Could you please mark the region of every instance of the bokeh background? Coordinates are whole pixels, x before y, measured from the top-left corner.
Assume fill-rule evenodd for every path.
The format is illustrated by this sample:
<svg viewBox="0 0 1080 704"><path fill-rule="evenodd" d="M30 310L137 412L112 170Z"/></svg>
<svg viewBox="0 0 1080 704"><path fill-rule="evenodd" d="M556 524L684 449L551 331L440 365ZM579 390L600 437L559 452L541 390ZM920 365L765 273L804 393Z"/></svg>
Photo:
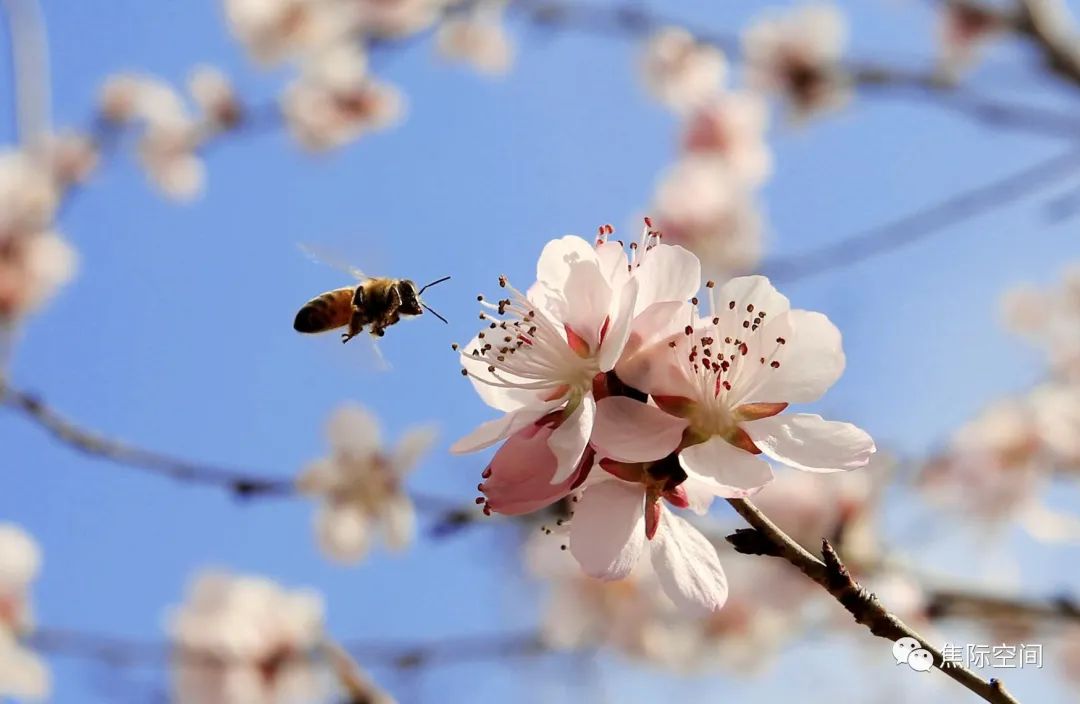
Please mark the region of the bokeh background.
<svg viewBox="0 0 1080 704"><path fill-rule="evenodd" d="M175 204L154 192L128 151L108 161L64 208L58 225L79 251L80 272L46 309L19 329L9 378L89 428L163 452L286 478L326 451L323 424L334 407L354 399L376 411L390 439L422 421L440 424L439 444L409 481L411 488L469 503L485 458L450 456L448 444L491 415L460 375L450 345L475 333L475 294L494 291L499 273L526 284L546 240L610 222L631 238L676 147L676 120L644 93L636 68L639 41L536 26L509 16L518 56L510 73L494 80L439 60L429 41L413 41L373 54L374 70L407 93L408 115L400 125L320 156L301 151L281 128L239 131L207 152L208 188L193 204ZM41 543L46 562L35 592L39 624L157 642L162 639L165 608L181 601L188 578L204 567L221 566L323 591L333 635L398 642L527 631L538 622L537 588L521 575L515 529L503 522L474 525L442 539L424 537L404 555L376 551L358 567L337 567L321 557L311 535L312 504L299 498L240 500L212 488L181 484L74 453L13 413L0 414L0 518L25 526ZM814 412L853 421L899 458L921 458L942 445L949 432L997 397L1029 388L1046 374L1041 354L1002 328L997 304L1002 292L1024 281L1049 286L1080 253L1076 219L1052 205L1080 188L1080 171L1032 195L862 262L778 284L796 306L825 312L844 333L848 370ZM987 125L919 93L861 91L846 109L800 126L773 120L774 174L762 190L770 255L800 255L1068 149L1068 140ZM767 670L751 678L727 674L679 679L615 656L506 658L404 671L374 667L374 673L402 702L751 701L948 702L974 699L945 678L895 669L886 642L822 630L793 645ZM180 83L194 64L212 63L231 75L246 102L272 102L286 71L258 71L229 34L219 2L41 1L48 28L55 123L77 127L90 124L102 80L116 72L137 69ZM907 495L886 503L881 532L889 546L930 569L1038 595L1080 590L1080 549L1070 544L1043 545L1011 527L991 542L974 526L938 519ZM369 272L427 280L450 274L454 279L427 294L449 327L428 316L391 329L380 346L393 368L376 372L364 340L342 347L334 336L302 338L289 324L298 305L323 290L347 283L336 270L313 263L297 250L301 241L330 249ZM911 67L926 65L937 51L931 2L844 2L852 30L850 55ZM161 668L123 670L58 656L52 660L55 702L147 701L168 690ZM1029 52L1006 45L994 50L967 80L970 86L1026 104L1076 111L1076 95L1042 71ZM761 9L761 3L694 3L664 2L663 13L703 27L734 32ZM1048 645L1045 668L1004 673L1014 693L1024 702L1076 702L1060 680ZM1079 507L1076 489L1057 484L1046 501L1066 513ZM9 53L0 51L0 96L13 96ZM4 138L16 140L11 98L3 100ZM983 635L961 631L956 642L982 642Z"/></svg>

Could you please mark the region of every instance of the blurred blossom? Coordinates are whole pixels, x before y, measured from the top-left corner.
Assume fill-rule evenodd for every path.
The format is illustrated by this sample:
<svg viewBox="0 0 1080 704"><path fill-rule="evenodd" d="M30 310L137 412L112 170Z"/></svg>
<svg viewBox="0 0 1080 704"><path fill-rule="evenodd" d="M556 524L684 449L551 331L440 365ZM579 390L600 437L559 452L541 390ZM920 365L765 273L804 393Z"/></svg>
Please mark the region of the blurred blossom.
<svg viewBox="0 0 1080 704"><path fill-rule="evenodd" d="M677 608L665 594L648 562L641 561L625 579L614 582L584 576L565 548L567 539L565 529L557 527L532 533L524 546L526 566L531 574L546 583L541 629L543 639L554 650L573 650L608 647L626 657L680 674L719 670L744 674L761 667L777 652L798 624L797 606L792 600L791 585L800 583L801 575L784 573L780 564L736 555L730 561L737 579L723 609L704 616L687 613Z"/></svg>
<svg viewBox="0 0 1080 704"><path fill-rule="evenodd" d="M30 588L40 569L42 559L39 547L34 539L18 526L8 523L0 523L0 698L7 696L37 700L47 698L51 687L49 673L44 663L33 653L19 644L18 638L29 633L33 628L33 619Z"/></svg>
<svg viewBox="0 0 1080 704"><path fill-rule="evenodd" d="M1059 667L1071 685L1080 689L1080 625L1067 625L1060 636L1059 655Z"/></svg>
<svg viewBox="0 0 1080 704"><path fill-rule="evenodd" d="M356 4L329 0L224 0L226 18L231 31L255 60L268 65L306 54L342 39L357 27Z"/></svg>
<svg viewBox="0 0 1080 704"><path fill-rule="evenodd" d="M47 160L53 152L47 151L47 144L34 155L11 151L0 153L0 326L9 326L39 306L73 276L77 257L70 246L51 229L60 195L59 172L53 170L55 165Z"/></svg>
<svg viewBox="0 0 1080 704"><path fill-rule="evenodd" d="M750 88L779 95L791 105L796 116L805 116L842 105L847 100L849 88L840 64L846 40L846 21L838 8L831 4L809 4L787 10L773 10L749 26L743 35L746 82Z"/></svg>
<svg viewBox="0 0 1080 704"><path fill-rule="evenodd" d="M857 571L857 562L864 562L875 554L872 521L872 512L876 495L875 488L885 477L873 477L873 472L879 469L876 455L864 471L847 473L828 477L807 473L783 473L761 490L754 498L755 505L792 538L812 552L820 551L822 539L828 539L843 553L849 568ZM852 542L858 546L859 560L852 560Z"/></svg>
<svg viewBox="0 0 1080 704"><path fill-rule="evenodd" d="M41 567L41 552L35 540L18 526L8 523L0 523L0 632L21 633L33 629L33 617L29 590Z"/></svg>
<svg viewBox="0 0 1080 704"><path fill-rule="evenodd" d="M181 704L287 704L316 701L322 694L323 683L312 662L313 652L321 642L323 631L323 602L318 594L309 590L288 591L268 579L219 573L204 573L191 584L185 603L173 609L169 615L169 633L178 656L174 659L174 695Z"/></svg>
<svg viewBox="0 0 1080 704"><path fill-rule="evenodd" d="M687 30L677 27L666 27L655 33L647 43L641 62L642 79L646 88L652 97L673 110L684 112L702 104L719 92L725 80L727 72L727 62L722 52L712 46L698 42Z"/></svg>
<svg viewBox="0 0 1080 704"><path fill-rule="evenodd" d="M941 69L946 77L954 79L975 63L983 46L1006 29L1000 20L997 11L989 11L969 3L947 2L940 5L937 35L940 47Z"/></svg>
<svg viewBox="0 0 1080 704"><path fill-rule="evenodd" d="M190 200L201 193L205 178L205 167L196 152L207 136L209 127L222 127L223 123L203 124L191 115L182 96L168 84L154 77L135 74L118 74L107 79L101 91L100 110L105 119L120 123L139 122L143 129L137 148L140 162L153 184L168 197L182 201Z"/></svg>
<svg viewBox="0 0 1080 704"><path fill-rule="evenodd" d="M362 51L350 45L337 45L329 48L305 63L301 76L288 86L282 96L282 109L290 129L297 140L309 150L324 150L339 146L368 132L388 128L399 121L404 111L404 102L400 93L391 85L381 83L367 75L366 58Z"/></svg>
<svg viewBox="0 0 1080 704"><path fill-rule="evenodd" d="M62 191L73 185L86 182L99 165L99 153L97 147L91 138L85 135L73 132L65 132L48 136L33 148L32 153L43 165L58 190Z"/></svg>
<svg viewBox="0 0 1080 704"><path fill-rule="evenodd" d="M364 408L349 404L341 408L330 419L327 432L332 451L331 456L312 463L298 478L297 485L301 491L324 501L316 518L316 532L324 553L335 560L354 563L367 553L374 531L380 530L386 546L399 551L411 543L415 530L414 509L403 484L404 478L431 446L435 433L432 428L417 428L407 432L391 452L384 449L376 419Z"/></svg>
<svg viewBox="0 0 1080 704"><path fill-rule="evenodd" d="M358 15L358 26L364 34L379 38L396 37L417 32L433 24L447 6L452 5L452 0L355 0L354 4Z"/></svg>
<svg viewBox="0 0 1080 704"><path fill-rule="evenodd" d="M660 178L652 207L658 227L664 232L665 241L685 247L699 256L704 274L720 279L752 270L761 259L763 232L762 217L746 183L723 158L690 155L682 159L668 169Z"/></svg>
<svg viewBox="0 0 1080 704"><path fill-rule="evenodd" d="M491 74L502 74L508 72L513 60L513 46L502 21L501 12L494 8L482 6L465 14L454 15L441 22L438 29L436 38L439 54L449 60L462 62L470 65L480 72Z"/></svg>
<svg viewBox="0 0 1080 704"><path fill-rule="evenodd" d="M732 173L753 187L761 185L772 172L772 156L765 139L768 122L768 107L758 95L742 92L720 94L695 110L689 117L684 127L682 139L683 151L693 154L720 157L725 161Z"/></svg>
<svg viewBox="0 0 1080 704"><path fill-rule="evenodd" d="M1022 334L1033 344L1044 352L1053 375L1080 384L1080 264L1073 263L1065 270L1057 287L1047 290L1041 290L1028 286L1022 286L1006 293L1003 298L1002 309L1006 324L1012 330Z"/></svg>
<svg viewBox="0 0 1080 704"><path fill-rule="evenodd" d="M200 108L204 120L209 126L227 129L238 124L242 116L242 109L230 79L220 69L205 64L193 70L188 79L188 90L195 104Z"/></svg>
<svg viewBox="0 0 1080 704"><path fill-rule="evenodd" d="M1017 518L1032 507L1039 491L1044 485L1049 470L1038 460L1041 447L1038 427L1029 406L1021 399L1004 399L992 405L971 421L956 431L947 450L926 464L921 470L919 484L925 495L935 504L970 518L993 523Z"/></svg>
<svg viewBox="0 0 1080 704"><path fill-rule="evenodd" d="M191 122L178 121L159 125L149 124L138 145L138 156L147 174L156 187L169 197L181 201L191 200L202 192L205 180L205 165L195 153L200 141L198 126Z"/></svg>

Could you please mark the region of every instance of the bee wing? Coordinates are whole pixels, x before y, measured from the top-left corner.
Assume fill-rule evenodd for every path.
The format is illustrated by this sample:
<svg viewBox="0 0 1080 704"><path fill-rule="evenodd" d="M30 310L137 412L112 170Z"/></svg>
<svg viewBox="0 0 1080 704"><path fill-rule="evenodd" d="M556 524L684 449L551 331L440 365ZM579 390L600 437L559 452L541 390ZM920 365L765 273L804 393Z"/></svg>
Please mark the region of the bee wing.
<svg viewBox="0 0 1080 704"><path fill-rule="evenodd" d="M386 372L390 370L391 366L382 351L377 339L371 335L365 334L362 336L367 340L374 357L375 370L379 372Z"/></svg>
<svg viewBox="0 0 1080 704"><path fill-rule="evenodd" d="M298 247L304 255L314 262L332 267L346 273L360 281L363 281L371 278L361 270L349 264L339 257L318 247L303 243L298 243Z"/></svg>

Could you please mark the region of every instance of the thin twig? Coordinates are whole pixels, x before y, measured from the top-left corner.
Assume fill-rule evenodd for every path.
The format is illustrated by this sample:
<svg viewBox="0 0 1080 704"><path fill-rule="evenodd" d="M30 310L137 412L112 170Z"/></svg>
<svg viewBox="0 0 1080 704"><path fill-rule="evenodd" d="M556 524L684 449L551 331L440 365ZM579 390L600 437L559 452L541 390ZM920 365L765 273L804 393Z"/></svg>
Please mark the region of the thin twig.
<svg viewBox="0 0 1080 704"><path fill-rule="evenodd" d="M1064 621L1080 622L1080 603L1068 595L1050 599L1027 599L1010 596L953 589L935 589L930 591L927 600L927 612L930 617L936 619L958 618L976 620L1029 622L1038 621L1057 623Z"/></svg>
<svg viewBox="0 0 1080 704"><path fill-rule="evenodd" d="M951 196L891 222L858 232L840 240L801 254L777 257L765 261L761 267L774 281L789 282L855 264L870 258L896 250L925 238L945 228L1011 204L1080 171L1080 149L1074 148L988 183Z"/></svg>
<svg viewBox="0 0 1080 704"><path fill-rule="evenodd" d="M389 640L358 639L341 641L339 646L364 665L406 669L448 665L509 657L532 656L552 653L535 631L459 636L423 642L405 642ZM124 638L76 630L39 628L28 639L28 644L37 650L51 655L89 660L116 667L157 667L186 660L200 662L207 661L206 653L191 653L163 642Z"/></svg>
<svg viewBox="0 0 1080 704"><path fill-rule="evenodd" d="M0 378L0 404L13 409L43 428L60 442L81 453L179 481L222 488L240 497L289 495L296 491L292 478L273 478L212 465L194 462L137 447L85 429L63 417L35 396L15 389Z"/></svg>
<svg viewBox="0 0 1080 704"><path fill-rule="evenodd" d="M867 627L873 635L892 641L905 637L912 637L933 655L935 666L948 676L991 704L1020 704L997 679L986 681L970 670L958 664L946 664L941 652L885 608L875 597L860 586L851 575L827 540L822 540L822 558L818 558L794 541L746 499L728 499L729 503L757 533L754 541L749 540L744 530L732 541L738 550L753 554L762 554L779 557L789 562L826 590L861 624Z"/></svg>
<svg viewBox="0 0 1080 704"><path fill-rule="evenodd" d="M936 67L929 70L914 70L887 65L877 61L847 60L840 67L856 87L872 89L868 95L882 95L894 89L908 95L914 93L936 98L935 105L964 114L977 121L1050 137L1075 139L1080 133L1073 115L1021 104L1002 101L979 94L958 83L945 80ZM628 4L570 3L563 0L516 0L508 6L527 21L541 28L569 30L610 38L645 39L665 27L674 25L686 30L699 42L717 47L735 60L742 57L741 41L737 35L705 28L641 7Z"/></svg>
<svg viewBox="0 0 1080 704"><path fill-rule="evenodd" d="M273 477L265 473L243 471L185 459L141 448L86 429L64 417L39 398L10 386L0 376L0 406L5 406L19 413L45 430L61 443L83 454L186 483L218 488L244 499L294 496L297 492L293 478ZM473 506L463 506L454 501L410 490L410 498L419 510L435 516L435 534L449 533L446 526L462 526L472 522L480 512Z"/></svg>

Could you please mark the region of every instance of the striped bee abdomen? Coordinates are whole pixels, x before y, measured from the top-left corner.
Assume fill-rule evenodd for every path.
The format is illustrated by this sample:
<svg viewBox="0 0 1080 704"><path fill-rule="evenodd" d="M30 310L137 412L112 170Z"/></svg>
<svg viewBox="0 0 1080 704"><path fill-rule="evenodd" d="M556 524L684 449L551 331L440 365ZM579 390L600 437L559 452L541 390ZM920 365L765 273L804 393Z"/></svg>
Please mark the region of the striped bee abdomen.
<svg viewBox="0 0 1080 704"><path fill-rule="evenodd" d="M328 331L348 324L352 315L352 301L356 286L351 286L333 290L322 294L310 300L297 312L294 322L294 330L303 333L315 333Z"/></svg>

